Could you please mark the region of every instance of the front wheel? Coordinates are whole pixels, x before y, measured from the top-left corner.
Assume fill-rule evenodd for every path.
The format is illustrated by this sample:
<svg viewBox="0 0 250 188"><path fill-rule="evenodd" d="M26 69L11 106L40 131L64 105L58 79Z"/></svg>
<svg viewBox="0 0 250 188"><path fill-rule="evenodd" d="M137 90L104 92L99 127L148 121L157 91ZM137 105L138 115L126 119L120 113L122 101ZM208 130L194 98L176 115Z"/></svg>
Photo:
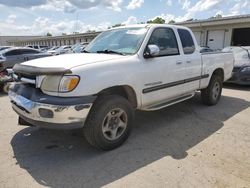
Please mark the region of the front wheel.
<svg viewBox="0 0 250 188"><path fill-rule="evenodd" d="M213 75L210 80L210 82L207 88L202 90L201 91L201 96L203 103L210 106L215 105L217 104L221 96L223 82L221 77L217 75Z"/></svg>
<svg viewBox="0 0 250 188"><path fill-rule="evenodd" d="M125 142L128 137L131 130L134 116L134 111L130 103L124 98L120 96L112 95L107 96L100 96L94 104L86 121L84 128L84 135L87 141L93 146L100 149L105 150L111 150L118 147Z"/></svg>

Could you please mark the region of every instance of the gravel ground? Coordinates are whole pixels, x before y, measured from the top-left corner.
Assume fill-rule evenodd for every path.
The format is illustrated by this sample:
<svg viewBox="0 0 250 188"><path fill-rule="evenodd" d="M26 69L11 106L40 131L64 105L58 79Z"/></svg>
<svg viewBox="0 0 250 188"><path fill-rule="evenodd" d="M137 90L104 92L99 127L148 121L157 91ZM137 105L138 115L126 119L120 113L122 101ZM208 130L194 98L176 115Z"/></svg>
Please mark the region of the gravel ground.
<svg viewBox="0 0 250 188"><path fill-rule="evenodd" d="M200 187L250 187L250 88L233 86L229 85L224 88L221 100L217 106L209 107L202 105L200 101L199 92L194 98L182 103L154 112L137 112L133 131L127 142L121 148L108 152L97 151L88 145L79 131L62 131L48 130L21 126L17 126L17 116L12 110L7 96L0 94L0 187L41 187L45 186L52 187L119 187Z"/></svg>

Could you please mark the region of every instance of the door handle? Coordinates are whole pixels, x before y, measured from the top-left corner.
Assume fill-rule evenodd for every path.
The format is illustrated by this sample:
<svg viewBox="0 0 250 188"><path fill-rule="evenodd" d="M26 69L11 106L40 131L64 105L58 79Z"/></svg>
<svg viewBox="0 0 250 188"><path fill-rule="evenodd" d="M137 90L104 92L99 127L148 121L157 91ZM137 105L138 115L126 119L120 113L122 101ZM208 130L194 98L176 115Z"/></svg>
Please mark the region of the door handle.
<svg viewBox="0 0 250 188"><path fill-rule="evenodd" d="M178 65L182 64L182 61L177 61L176 64Z"/></svg>

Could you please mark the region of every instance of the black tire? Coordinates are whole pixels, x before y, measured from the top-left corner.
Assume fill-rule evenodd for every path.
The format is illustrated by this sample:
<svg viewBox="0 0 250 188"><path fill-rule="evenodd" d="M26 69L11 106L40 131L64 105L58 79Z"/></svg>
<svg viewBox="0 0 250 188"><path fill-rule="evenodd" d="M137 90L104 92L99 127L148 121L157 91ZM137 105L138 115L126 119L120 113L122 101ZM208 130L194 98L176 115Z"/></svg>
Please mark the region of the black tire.
<svg viewBox="0 0 250 188"><path fill-rule="evenodd" d="M8 82L4 84L3 86L3 90L7 95L10 87L10 83Z"/></svg>
<svg viewBox="0 0 250 188"><path fill-rule="evenodd" d="M84 125L83 132L86 139L91 145L99 149L104 150L110 150L114 149L118 147L124 143L128 137L132 128L133 121L134 117L134 110L129 102L123 97L115 95L107 95L98 97L93 106ZM113 140L107 139L108 135L108 132L103 132L103 128L108 115L117 109L120 109L126 118L126 128L122 128L122 132L120 131L120 135L117 139ZM109 119L107 124L110 130L110 124L111 120ZM120 130L120 127L118 125L118 129ZM120 117L119 120L120 122Z"/></svg>
<svg viewBox="0 0 250 188"><path fill-rule="evenodd" d="M207 105L209 106L216 105L218 102L221 96L223 81L222 82L222 77L218 75L213 75L210 80L208 87L205 89L201 90L201 94L202 102Z"/></svg>

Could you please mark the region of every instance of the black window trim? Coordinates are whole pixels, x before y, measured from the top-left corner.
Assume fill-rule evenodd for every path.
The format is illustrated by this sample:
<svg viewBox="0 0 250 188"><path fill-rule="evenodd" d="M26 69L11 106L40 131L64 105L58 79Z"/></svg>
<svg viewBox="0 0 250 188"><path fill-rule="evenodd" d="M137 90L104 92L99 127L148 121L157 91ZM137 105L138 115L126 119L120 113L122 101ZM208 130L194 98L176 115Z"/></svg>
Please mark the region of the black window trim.
<svg viewBox="0 0 250 188"><path fill-rule="evenodd" d="M174 54L170 54L160 55L153 57L148 57L151 58L155 58L169 56L173 56L180 55L180 51L178 42L176 36L176 34L173 28L169 27L157 27L156 29L155 27L153 31L152 31L146 46L144 50L143 54L145 54L148 46L149 44L149 40L150 42L151 37L155 30L160 29L168 29L172 30L172 31L174 35L175 41L177 45L178 53Z"/></svg>
<svg viewBox="0 0 250 188"><path fill-rule="evenodd" d="M196 49L195 43L194 39L192 35L188 29L181 28L177 28L177 30L180 40L183 51L183 54L186 55L190 55L195 53ZM190 35L192 39L194 46L194 51L191 53L185 53L181 38L180 33L179 35L179 30L183 30L188 32Z"/></svg>

